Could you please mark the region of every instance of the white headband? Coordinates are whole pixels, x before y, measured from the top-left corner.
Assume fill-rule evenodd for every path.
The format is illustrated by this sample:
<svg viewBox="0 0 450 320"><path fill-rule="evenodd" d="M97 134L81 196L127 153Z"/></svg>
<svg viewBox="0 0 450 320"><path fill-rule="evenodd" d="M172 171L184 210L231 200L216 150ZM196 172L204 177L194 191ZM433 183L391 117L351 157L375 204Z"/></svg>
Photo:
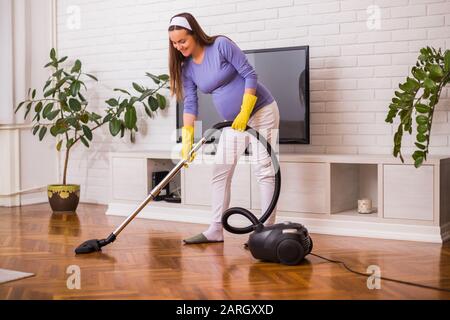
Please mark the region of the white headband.
<svg viewBox="0 0 450 320"><path fill-rule="evenodd" d="M177 16L173 18L170 23L170 26L180 26L192 31L192 30L187 19L185 17L181 16Z"/></svg>

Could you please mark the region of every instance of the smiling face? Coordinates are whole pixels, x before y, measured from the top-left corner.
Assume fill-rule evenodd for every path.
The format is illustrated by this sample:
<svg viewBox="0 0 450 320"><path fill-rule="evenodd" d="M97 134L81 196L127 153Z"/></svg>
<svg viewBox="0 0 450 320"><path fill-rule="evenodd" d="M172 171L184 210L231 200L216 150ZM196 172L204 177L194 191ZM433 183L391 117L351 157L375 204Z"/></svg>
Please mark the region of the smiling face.
<svg viewBox="0 0 450 320"><path fill-rule="evenodd" d="M185 29L178 29L180 30L175 30L169 31L169 37L173 47L179 51L186 57L190 56L197 48L197 44L193 36L188 33Z"/></svg>

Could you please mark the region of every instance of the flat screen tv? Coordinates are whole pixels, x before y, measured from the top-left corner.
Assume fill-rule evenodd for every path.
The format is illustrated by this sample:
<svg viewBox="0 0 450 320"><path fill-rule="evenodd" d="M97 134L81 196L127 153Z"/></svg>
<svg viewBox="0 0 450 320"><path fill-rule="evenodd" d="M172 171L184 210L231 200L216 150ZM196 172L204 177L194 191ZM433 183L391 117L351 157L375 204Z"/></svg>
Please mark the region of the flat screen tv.
<svg viewBox="0 0 450 320"><path fill-rule="evenodd" d="M310 144L309 118L309 46L297 46L295 47L277 48L253 50L246 50L244 51L250 64L253 66L258 76L258 81L268 88L277 102L280 114L279 144ZM199 90L197 91L198 99L199 113L195 125L197 129L201 126L202 130L195 130L195 142L201 139L205 132L215 124L224 120L215 109L211 94L204 94ZM177 103L177 129L181 129L183 125L183 103ZM181 130L177 130L177 142L181 142Z"/></svg>

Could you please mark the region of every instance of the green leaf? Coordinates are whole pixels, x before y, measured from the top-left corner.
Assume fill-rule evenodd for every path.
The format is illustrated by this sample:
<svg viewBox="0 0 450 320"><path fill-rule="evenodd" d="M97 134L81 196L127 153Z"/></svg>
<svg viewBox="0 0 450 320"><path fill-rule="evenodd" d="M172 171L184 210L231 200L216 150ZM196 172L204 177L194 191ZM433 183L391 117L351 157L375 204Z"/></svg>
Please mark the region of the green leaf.
<svg viewBox="0 0 450 320"><path fill-rule="evenodd" d="M60 101L60 105L62 110L65 112L72 112L72 111L69 107L66 101L64 100L62 101Z"/></svg>
<svg viewBox="0 0 450 320"><path fill-rule="evenodd" d="M27 101L24 101L20 102L15 111L16 114L17 112L26 102Z"/></svg>
<svg viewBox="0 0 450 320"><path fill-rule="evenodd" d="M81 136L80 139L83 144L88 148L89 148L89 144L88 141L83 137L85 136Z"/></svg>
<svg viewBox="0 0 450 320"><path fill-rule="evenodd" d="M128 91L123 89L115 88L114 91L118 91L126 94L130 96L132 95L128 92Z"/></svg>
<svg viewBox="0 0 450 320"><path fill-rule="evenodd" d="M50 128L50 132L52 136L56 137L58 133L58 127L55 125L54 125Z"/></svg>
<svg viewBox="0 0 450 320"><path fill-rule="evenodd" d="M87 89L87 88L84 82L82 81L78 81L78 82L81 86L82 84L86 91Z"/></svg>
<svg viewBox="0 0 450 320"><path fill-rule="evenodd" d="M89 122L89 114L87 113L82 114L79 118L81 119L79 120L86 124L87 123Z"/></svg>
<svg viewBox="0 0 450 320"><path fill-rule="evenodd" d="M113 107L116 106L120 105L119 104L118 100L117 100L113 98L110 99L105 101L107 104Z"/></svg>
<svg viewBox="0 0 450 320"><path fill-rule="evenodd" d="M49 96L54 94L56 91L56 89L54 88L49 89L48 91L44 93L44 97L49 97Z"/></svg>
<svg viewBox="0 0 450 320"><path fill-rule="evenodd" d="M134 89L140 93L142 93L146 90L143 87L138 84L134 82L132 84Z"/></svg>
<svg viewBox="0 0 450 320"><path fill-rule="evenodd" d="M421 115L420 115L416 117L416 122L420 125L427 125L428 123L428 117Z"/></svg>
<svg viewBox="0 0 450 320"><path fill-rule="evenodd" d="M38 113L40 113L42 109L43 105L44 104L40 101L36 104L35 108L35 112Z"/></svg>
<svg viewBox="0 0 450 320"><path fill-rule="evenodd" d="M86 75L96 81L98 81L98 79L94 76L90 74L86 74Z"/></svg>
<svg viewBox="0 0 450 320"><path fill-rule="evenodd" d="M427 73L423 70L420 68L413 68L413 70L412 72L415 78L419 80L422 80L426 78L427 77Z"/></svg>
<svg viewBox="0 0 450 320"><path fill-rule="evenodd" d="M67 60L67 58L69 57L65 56L59 60L58 63L61 63Z"/></svg>
<svg viewBox="0 0 450 320"><path fill-rule="evenodd" d="M51 112L47 115L47 119L51 121L55 119L58 114L60 114L60 110L56 110Z"/></svg>
<svg viewBox="0 0 450 320"><path fill-rule="evenodd" d="M43 92L45 92L46 88L51 84L52 80L47 80L43 88Z"/></svg>
<svg viewBox="0 0 450 320"><path fill-rule="evenodd" d="M74 64L74 65L71 70L71 73L78 73L81 69L81 65L82 67L81 61L77 59Z"/></svg>
<svg viewBox="0 0 450 320"><path fill-rule="evenodd" d="M78 130L80 129L80 126L78 120L74 117L70 116L72 117L69 117L65 118L66 122L71 126Z"/></svg>
<svg viewBox="0 0 450 320"><path fill-rule="evenodd" d="M133 107L128 107L125 113L125 127L129 129L132 129L136 124L137 120L136 109Z"/></svg>
<svg viewBox="0 0 450 320"><path fill-rule="evenodd" d="M150 117L152 117L152 112L148 106L146 105L144 105L144 107L146 114Z"/></svg>
<svg viewBox="0 0 450 320"><path fill-rule="evenodd" d="M156 94L157 98L158 104L161 110L165 109L166 105L166 100L164 96L158 93Z"/></svg>
<svg viewBox="0 0 450 320"><path fill-rule="evenodd" d="M427 89L431 90L435 89L436 86L434 81L429 78L426 78L423 83L424 87Z"/></svg>
<svg viewBox="0 0 450 320"><path fill-rule="evenodd" d="M91 112L89 115L89 119L94 121L99 120L102 118L101 116L94 112Z"/></svg>
<svg viewBox="0 0 450 320"><path fill-rule="evenodd" d="M430 66L429 71L430 69L430 74L429 76L432 80L439 81L444 77L444 73L442 69L439 65L435 64L434 64Z"/></svg>
<svg viewBox="0 0 450 320"><path fill-rule="evenodd" d="M26 111L24 115L24 119L26 119L31 109L32 105L33 102L29 102L26 107Z"/></svg>
<svg viewBox="0 0 450 320"><path fill-rule="evenodd" d="M427 132L428 130L428 128L426 124L420 124L422 125L418 125L417 130L418 133L422 133L422 134Z"/></svg>
<svg viewBox="0 0 450 320"><path fill-rule="evenodd" d="M126 108L128 105L128 99L124 99L120 104L120 107L118 111L118 112L120 116L121 111L122 113L125 107Z"/></svg>
<svg viewBox="0 0 450 320"><path fill-rule="evenodd" d="M87 126L83 125L82 128L84 134L86 138L90 141L91 141L93 137L91 129Z"/></svg>
<svg viewBox="0 0 450 320"><path fill-rule="evenodd" d="M394 141L396 145L400 145L402 140L403 131L400 126L400 129L395 133L394 137Z"/></svg>
<svg viewBox="0 0 450 320"><path fill-rule="evenodd" d="M32 99L34 99L36 95L36 89L33 89L32 94Z"/></svg>
<svg viewBox="0 0 450 320"><path fill-rule="evenodd" d="M146 72L146 76L150 77L156 84L160 84L161 81L160 80L158 77L150 73Z"/></svg>
<svg viewBox="0 0 450 320"><path fill-rule="evenodd" d="M109 123L109 127L110 133L114 136L115 136L120 132L121 126L121 122L117 118L113 118Z"/></svg>
<svg viewBox="0 0 450 320"><path fill-rule="evenodd" d="M158 76L159 79L163 81L168 81L169 79L169 75L165 74L162 74Z"/></svg>
<svg viewBox="0 0 450 320"><path fill-rule="evenodd" d="M414 164L415 168L419 168L422 164L424 159L423 157L419 157L416 159Z"/></svg>
<svg viewBox="0 0 450 320"><path fill-rule="evenodd" d="M40 127L41 126L37 125L33 128L32 134L35 135L39 129Z"/></svg>
<svg viewBox="0 0 450 320"><path fill-rule="evenodd" d="M56 147L57 151L60 151L61 149L62 144L63 140L61 140L57 143Z"/></svg>
<svg viewBox="0 0 450 320"><path fill-rule="evenodd" d="M151 96L149 96L148 101L149 106L152 111L156 111L158 108L158 101L155 97Z"/></svg>
<svg viewBox="0 0 450 320"><path fill-rule="evenodd" d="M81 106L80 102L76 99L75 98L71 98L70 100L69 98L69 105L71 109L75 112L77 112L81 110Z"/></svg>
<svg viewBox="0 0 450 320"><path fill-rule="evenodd" d="M46 132L47 132L47 128L46 126L42 126L39 132L39 139L41 142L44 137Z"/></svg>
<svg viewBox="0 0 450 320"><path fill-rule="evenodd" d="M82 102L82 104L86 104L87 105L86 101L87 103L87 101L83 95L79 92L78 91L78 96Z"/></svg>
<svg viewBox="0 0 450 320"><path fill-rule="evenodd" d="M52 48L50 52L50 58L53 60L57 59L56 58L56 52L54 48Z"/></svg>
<svg viewBox="0 0 450 320"><path fill-rule="evenodd" d="M415 160L419 158L420 157L424 157L424 153L425 152L421 151L418 150L414 152L412 156L413 159Z"/></svg>
<svg viewBox="0 0 450 320"><path fill-rule="evenodd" d="M446 72L449 72L450 70L450 50L446 50L445 52L444 59L444 67Z"/></svg>
<svg viewBox="0 0 450 320"><path fill-rule="evenodd" d="M425 104L417 103L415 107L418 112L421 113L428 113L430 112L430 108L426 105Z"/></svg>
<svg viewBox="0 0 450 320"><path fill-rule="evenodd" d="M63 71L64 71L63 69L59 69L51 75L54 77L60 77Z"/></svg>
<svg viewBox="0 0 450 320"><path fill-rule="evenodd" d="M103 123L105 123L111 121L112 117L113 119L113 114L110 113L106 115L103 119Z"/></svg>
<svg viewBox="0 0 450 320"><path fill-rule="evenodd" d="M416 142L415 145L420 149L424 150L426 147L422 144Z"/></svg>
<svg viewBox="0 0 450 320"><path fill-rule="evenodd" d="M66 144L66 148L68 149L72 147L74 143L74 139L73 138L69 138L71 139L67 140Z"/></svg>
<svg viewBox="0 0 450 320"><path fill-rule="evenodd" d="M79 91L81 86L79 81L75 81L71 84L70 88L71 94L73 97L76 97Z"/></svg>
<svg viewBox="0 0 450 320"><path fill-rule="evenodd" d="M133 106L135 102L139 100L139 98L135 97L131 97L128 103L128 105Z"/></svg>
<svg viewBox="0 0 450 320"><path fill-rule="evenodd" d="M407 77L407 81L403 84L401 84L400 83L399 88L406 92L410 93L414 93L416 91L420 88L420 84L415 80L409 77Z"/></svg>
<svg viewBox="0 0 450 320"><path fill-rule="evenodd" d="M420 142L425 142L427 139L427 137L421 133L418 133L416 136L417 141Z"/></svg>

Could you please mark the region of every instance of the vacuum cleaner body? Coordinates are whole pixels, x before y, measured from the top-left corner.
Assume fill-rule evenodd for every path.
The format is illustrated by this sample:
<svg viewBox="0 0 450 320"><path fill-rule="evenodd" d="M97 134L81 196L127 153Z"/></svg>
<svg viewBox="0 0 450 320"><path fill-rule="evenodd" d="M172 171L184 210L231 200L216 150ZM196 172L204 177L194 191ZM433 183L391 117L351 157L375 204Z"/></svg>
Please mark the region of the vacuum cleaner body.
<svg viewBox="0 0 450 320"><path fill-rule="evenodd" d="M280 263L288 265L297 265L303 260L305 256L311 252L313 245L312 241L306 228L302 224L288 222L284 222L265 227L261 223L249 237L248 246L249 249L254 258L266 261Z"/></svg>

